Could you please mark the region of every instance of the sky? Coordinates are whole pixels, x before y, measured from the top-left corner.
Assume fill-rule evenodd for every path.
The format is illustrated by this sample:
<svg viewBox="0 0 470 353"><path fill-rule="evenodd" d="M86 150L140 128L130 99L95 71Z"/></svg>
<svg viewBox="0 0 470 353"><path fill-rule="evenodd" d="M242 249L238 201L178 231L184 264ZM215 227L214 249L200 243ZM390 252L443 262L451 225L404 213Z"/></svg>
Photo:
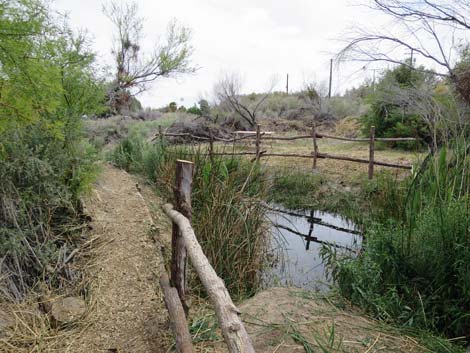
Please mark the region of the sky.
<svg viewBox="0 0 470 353"><path fill-rule="evenodd" d="M380 15L356 4L351 0L236 0L169 0L165 1L147 0L137 0L140 14L145 18L142 46L144 51L150 49L157 39L164 36L167 24L173 18L191 29L194 51L192 62L198 69L195 74L156 80L138 99L147 107L162 107L174 100L179 105L191 106L201 98L211 99L214 84L226 73L237 73L243 78L243 93L267 91L274 76L277 83L275 90L285 90L286 74L289 74L289 91L299 91L305 82L314 80L325 84L328 80L330 59L344 44L341 40L353 25L381 25ZM111 51L113 34L113 25L102 12L103 0L54 0L52 7L62 13L67 13L72 28L89 31L100 63L112 65ZM334 65L332 92L338 93L373 76L372 68L352 65Z"/></svg>

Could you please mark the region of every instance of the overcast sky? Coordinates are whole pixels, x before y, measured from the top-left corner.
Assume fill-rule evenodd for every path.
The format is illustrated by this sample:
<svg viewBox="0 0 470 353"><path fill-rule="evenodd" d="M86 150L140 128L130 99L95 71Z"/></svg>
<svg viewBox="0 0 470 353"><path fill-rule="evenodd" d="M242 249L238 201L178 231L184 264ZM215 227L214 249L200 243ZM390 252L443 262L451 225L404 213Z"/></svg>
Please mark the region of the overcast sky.
<svg viewBox="0 0 470 353"><path fill-rule="evenodd" d="M310 0L240 0L236 1L218 0L169 0L165 1L137 0L141 14L145 17L145 38L142 46L147 49L156 37L163 35L169 20L174 18L192 30L192 43L194 50L193 63L200 68L195 74L174 79L162 79L154 83L148 91L138 97L145 106L159 107L174 101L189 107L202 96L211 96L213 84L226 72L236 72L242 75L244 83L244 92L262 91L267 89L274 74L279 78L276 90L285 90L285 75L289 73L291 90L298 90L306 80L328 81L329 60L341 45L339 41L347 29L354 24L359 25L381 24L380 15L357 5L351 0L314 1ZM113 29L112 25L102 12L102 0L54 0L53 8L68 13L72 27L89 30L101 63L113 64L110 49L112 45ZM372 75L372 69L362 70L356 66L343 65L334 69L333 82L333 92L340 92Z"/></svg>

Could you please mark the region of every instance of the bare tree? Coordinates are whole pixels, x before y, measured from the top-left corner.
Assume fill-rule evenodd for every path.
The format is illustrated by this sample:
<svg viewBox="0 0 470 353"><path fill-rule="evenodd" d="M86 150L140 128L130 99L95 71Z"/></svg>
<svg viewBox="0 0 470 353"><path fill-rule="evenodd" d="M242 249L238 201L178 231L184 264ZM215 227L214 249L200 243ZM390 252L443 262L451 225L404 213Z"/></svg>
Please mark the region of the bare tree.
<svg viewBox="0 0 470 353"><path fill-rule="evenodd" d="M166 39L162 41L155 41L151 52L145 54L141 49L141 44L144 20L138 13L138 7L136 2L110 2L102 10L114 25L116 31L112 51L116 64L116 74L110 94L110 106L119 111L123 108L129 106L131 97L145 91L148 84L161 77L167 77L194 72L195 68L191 66L191 58L193 49L190 43L190 30L178 24L176 20L170 21L166 34Z"/></svg>
<svg viewBox="0 0 470 353"><path fill-rule="evenodd" d="M254 100L249 104L242 99L243 97L241 93L242 85L242 81L240 75L233 73L225 75L214 87L214 94L220 105L224 103L242 119L252 127L256 126L257 122L257 114L260 108L274 88L275 84L275 78L272 79L270 86L266 93L258 95L253 95Z"/></svg>
<svg viewBox="0 0 470 353"><path fill-rule="evenodd" d="M433 63L436 69L433 74L455 78L453 70L458 57L459 43L458 39L467 40L470 32L470 2L466 0L448 0L444 1L430 0L373 0L372 8L390 16L393 21L387 29L376 31L356 28L353 32L353 36L348 38L346 47L341 51L338 57L341 60L366 61L381 61L407 65L413 68L413 61L404 62L403 57L406 51L411 56L419 56Z"/></svg>

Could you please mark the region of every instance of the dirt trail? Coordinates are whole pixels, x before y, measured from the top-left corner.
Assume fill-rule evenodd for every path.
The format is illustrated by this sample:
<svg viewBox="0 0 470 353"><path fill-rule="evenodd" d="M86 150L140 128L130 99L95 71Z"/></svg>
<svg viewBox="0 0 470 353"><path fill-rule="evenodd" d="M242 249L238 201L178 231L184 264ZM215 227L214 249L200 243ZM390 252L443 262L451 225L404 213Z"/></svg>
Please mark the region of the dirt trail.
<svg viewBox="0 0 470 353"><path fill-rule="evenodd" d="M162 260L158 246L151 238L151 226L147 207L137 191L135 180L127 173L109 166L105 166L99 181L96 185L92 196L86 205L87 211L92 217L92 236L100 237L99 243L91 255L94 263L87 273L91 278L91 286L89 296L90 309L86 321L90 324L80 335L67 343L66 351L76 353L87 352L166 352L171 344L166 311L158 284L159 270Z"/></svg>

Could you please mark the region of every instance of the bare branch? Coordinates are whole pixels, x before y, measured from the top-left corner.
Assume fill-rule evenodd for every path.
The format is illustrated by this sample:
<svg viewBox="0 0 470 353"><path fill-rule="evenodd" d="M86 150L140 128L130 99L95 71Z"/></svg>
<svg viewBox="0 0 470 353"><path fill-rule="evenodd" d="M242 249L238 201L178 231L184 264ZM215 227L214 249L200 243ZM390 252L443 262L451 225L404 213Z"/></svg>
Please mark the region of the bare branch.
<svg viewBox="0 0 470 353"><path fill-rule="evenodd" d="M353 36L348 40L346 45L337 56L338 60L350 60L368 62L383 61L393 63L404 64L403 51L408 51L433 63L441 69L434 73L440 76L448 76L453 77L453 54L459 50L455 45L455 35L465 39L468 38L470 27L470 2L465 0L449 0L445 1L423 0L373 0L373 9L377 10L388 15L394 20L393 25L388 26L389 30L370 30L356 29ZM446 38L450 33L451 39Z"/></svg>

